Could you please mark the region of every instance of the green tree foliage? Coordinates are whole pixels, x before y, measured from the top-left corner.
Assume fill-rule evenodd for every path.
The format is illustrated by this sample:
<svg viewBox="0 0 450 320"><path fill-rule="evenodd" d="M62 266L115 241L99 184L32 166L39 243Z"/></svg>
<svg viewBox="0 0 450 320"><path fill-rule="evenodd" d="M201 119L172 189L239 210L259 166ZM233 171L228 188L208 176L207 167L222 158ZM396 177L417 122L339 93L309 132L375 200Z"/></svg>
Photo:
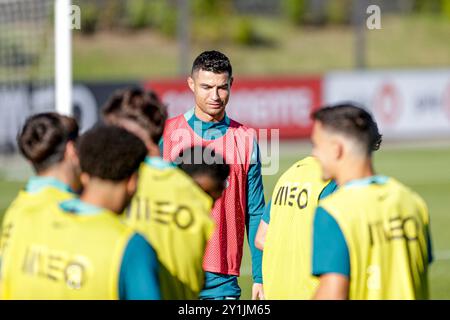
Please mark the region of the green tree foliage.
<svg viewBox="0 0 450 320"><path fill-rule="evenodd" d="M82 34L86 35L90 35L94 34L97 30L98 25L99 21L99 15L100 11L98 6L93 3L83 3L82 5L81 22L81 30Z"/></svg>
<svg viewBox="0 0 450 320"><path fill-rule="evenodd" d="M353 2L352 0L340 0L338 1L328 1L325 7L325 12L326 22L330 24L349 24L351 21L351 16L352 10L351 10Z"/></svg>
<svg viewBox="0 0 450 320"><path fill-rule="evenodd" d="M305 0L283 0L282 3L282 10L284 14L290 22L296 25L300 25L304 23L305 22L307 7L307 1Z"/></svg>
<svg viewBox="0 0 450 320"><path fill-rule="evenodd" d="M450 0L442 0L442 13L450 22Z"/></svg>
<svg viewBox="0 0 450 320"><path fill-rule="evenodd" d="M140 29L148 27L150 22L150 16L149 5L148 1L144 0L129 0L126 2L125 17L125 26L134 29Z"/></svg>

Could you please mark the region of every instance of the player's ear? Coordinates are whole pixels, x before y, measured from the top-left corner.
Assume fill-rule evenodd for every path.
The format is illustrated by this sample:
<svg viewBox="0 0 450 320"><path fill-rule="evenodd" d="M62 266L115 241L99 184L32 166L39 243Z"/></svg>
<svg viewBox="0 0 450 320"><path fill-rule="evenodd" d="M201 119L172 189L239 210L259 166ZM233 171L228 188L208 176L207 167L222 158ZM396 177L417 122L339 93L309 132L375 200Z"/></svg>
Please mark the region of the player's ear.
<svg viewBox="0 0 450 320"><path fill-rule="evenodd" d="M75 145L73 141L68 141L70 142L67 142L65 150L65 158L69 158L77 157L77 154Z"/></svg>
<svg viewBox="0 0 450 320"><path fill-rule="evenodd" d="M229 86L231 89L234 79L232 76L229 81Z"/></svg>
<svg viewBox="0 0 450 320"><path fill-rule="evenodd" d="M69 141L66 145L65 153L64 155L64 159L75 165L79 166L79 159L77 151L75 144L75 142L71 141Z"/></svg>
<svg viewBox="0 0 450 320"><path fill-rule="evenodd" d="M194 80L192 77L193 76L189 76L187 80L188 85L191 91L194 92L195 85Z"/></svg>
<svg viewBox="0 0 450 320"><path fill-rule="evenodd" d="M336 160L340 160L343 157L344 153L345 146L342 142L341 140L337 139L335 141L335 158Z"/></svg>
<svg viewBox="0 0 450 320"><path fill-rule="evenodd" d="M129 196L133 196L137 189L137 187L138 175L136 171L134 174L132 174L128 180L126 185L127 193Z"/></svg>
<svg viewBox="0 0 450 320"><path fill-rule="evenodd" d="M90 180L90 176L86 173L82 172L80 176L80 180L83 187L85 187L88 183L89 185Z"/></svg>
<svg viewBox="0 0 450 320"><path fill-rule="evenodd" d="M327 151L328 157L330 161L332 160L334 161L339 160L341 153L341 148L338 138L337 140L335 136L329 136L327 140L328 143L327 147Z"/></svg>

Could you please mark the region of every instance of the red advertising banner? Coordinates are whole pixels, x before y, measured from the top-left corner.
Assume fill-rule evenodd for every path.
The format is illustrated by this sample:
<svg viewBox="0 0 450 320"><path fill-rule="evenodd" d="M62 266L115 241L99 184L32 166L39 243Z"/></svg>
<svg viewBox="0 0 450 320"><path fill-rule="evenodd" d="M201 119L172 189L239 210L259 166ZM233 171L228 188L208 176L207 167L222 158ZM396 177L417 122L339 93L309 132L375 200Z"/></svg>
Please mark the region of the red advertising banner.
<svg viewBox="0 0 450 320"><path fill-rule="evenodd" d="M227 111L229 117L252 128L259 129L279 129L280 138L304 138L310 135L312 127L310 116L311 112L322 105L322 76L316 76L308 77L262 78L236 78L233 85ZM169 116L172 117L185 112L194 106L193 93L189 90L186 80L177 80L148 81L144 84L144 88L154 90L169 107Z"/></svg>

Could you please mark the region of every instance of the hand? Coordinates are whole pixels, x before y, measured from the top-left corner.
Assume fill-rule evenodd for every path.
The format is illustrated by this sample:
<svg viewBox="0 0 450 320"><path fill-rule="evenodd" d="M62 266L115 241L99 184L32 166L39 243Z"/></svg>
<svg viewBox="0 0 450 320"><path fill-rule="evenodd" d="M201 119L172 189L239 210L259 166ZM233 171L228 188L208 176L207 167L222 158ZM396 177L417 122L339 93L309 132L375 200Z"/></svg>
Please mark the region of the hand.
<svg viewBox="0 0 450 320"><path fill-rule="evenodd" d="M265 300L263 286L263 284L259 283L254 283L252 289L252 300Z"/></svg>

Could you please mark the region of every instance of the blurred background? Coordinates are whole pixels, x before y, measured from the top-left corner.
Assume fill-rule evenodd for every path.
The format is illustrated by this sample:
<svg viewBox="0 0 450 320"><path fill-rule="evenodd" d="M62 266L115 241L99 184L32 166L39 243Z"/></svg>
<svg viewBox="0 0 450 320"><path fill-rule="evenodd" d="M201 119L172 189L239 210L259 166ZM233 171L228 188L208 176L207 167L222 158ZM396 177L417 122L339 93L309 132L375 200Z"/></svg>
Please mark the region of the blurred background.
<svg viewBox="0 0 450 320"><path fill-rule="evenodd" d="M277 163L278 171L264 175L266 202L270 197L276 180L292 163L311 152L308 140L311 129L310 112L322 105L345 100L357 101L372 111L384 136L384 143L375 156L377 172L395 177L422 195L426 200L430 210L435 259L430 271L432 299L450 299L450 215L448 211L450 185L450 0L165 0L72 0L72 24L72 62L73 82L72 111L85 130L98 120L98 110L112 92L119 88L138 85L156 91L168 105L171 117L193 107L193 98L185 82L194 58L204 50L220 50L231 59L235 81L227 111L231 117L251 127L279 130L280 144L269 158ZM30 169L17 154L15 138L24 119L31 114L55 109L55 49L54 0L0 0L0 215L32 173ZM251 269L248 249L246 248L240 280L244 298L250 298L251 282Z"/></svg>

